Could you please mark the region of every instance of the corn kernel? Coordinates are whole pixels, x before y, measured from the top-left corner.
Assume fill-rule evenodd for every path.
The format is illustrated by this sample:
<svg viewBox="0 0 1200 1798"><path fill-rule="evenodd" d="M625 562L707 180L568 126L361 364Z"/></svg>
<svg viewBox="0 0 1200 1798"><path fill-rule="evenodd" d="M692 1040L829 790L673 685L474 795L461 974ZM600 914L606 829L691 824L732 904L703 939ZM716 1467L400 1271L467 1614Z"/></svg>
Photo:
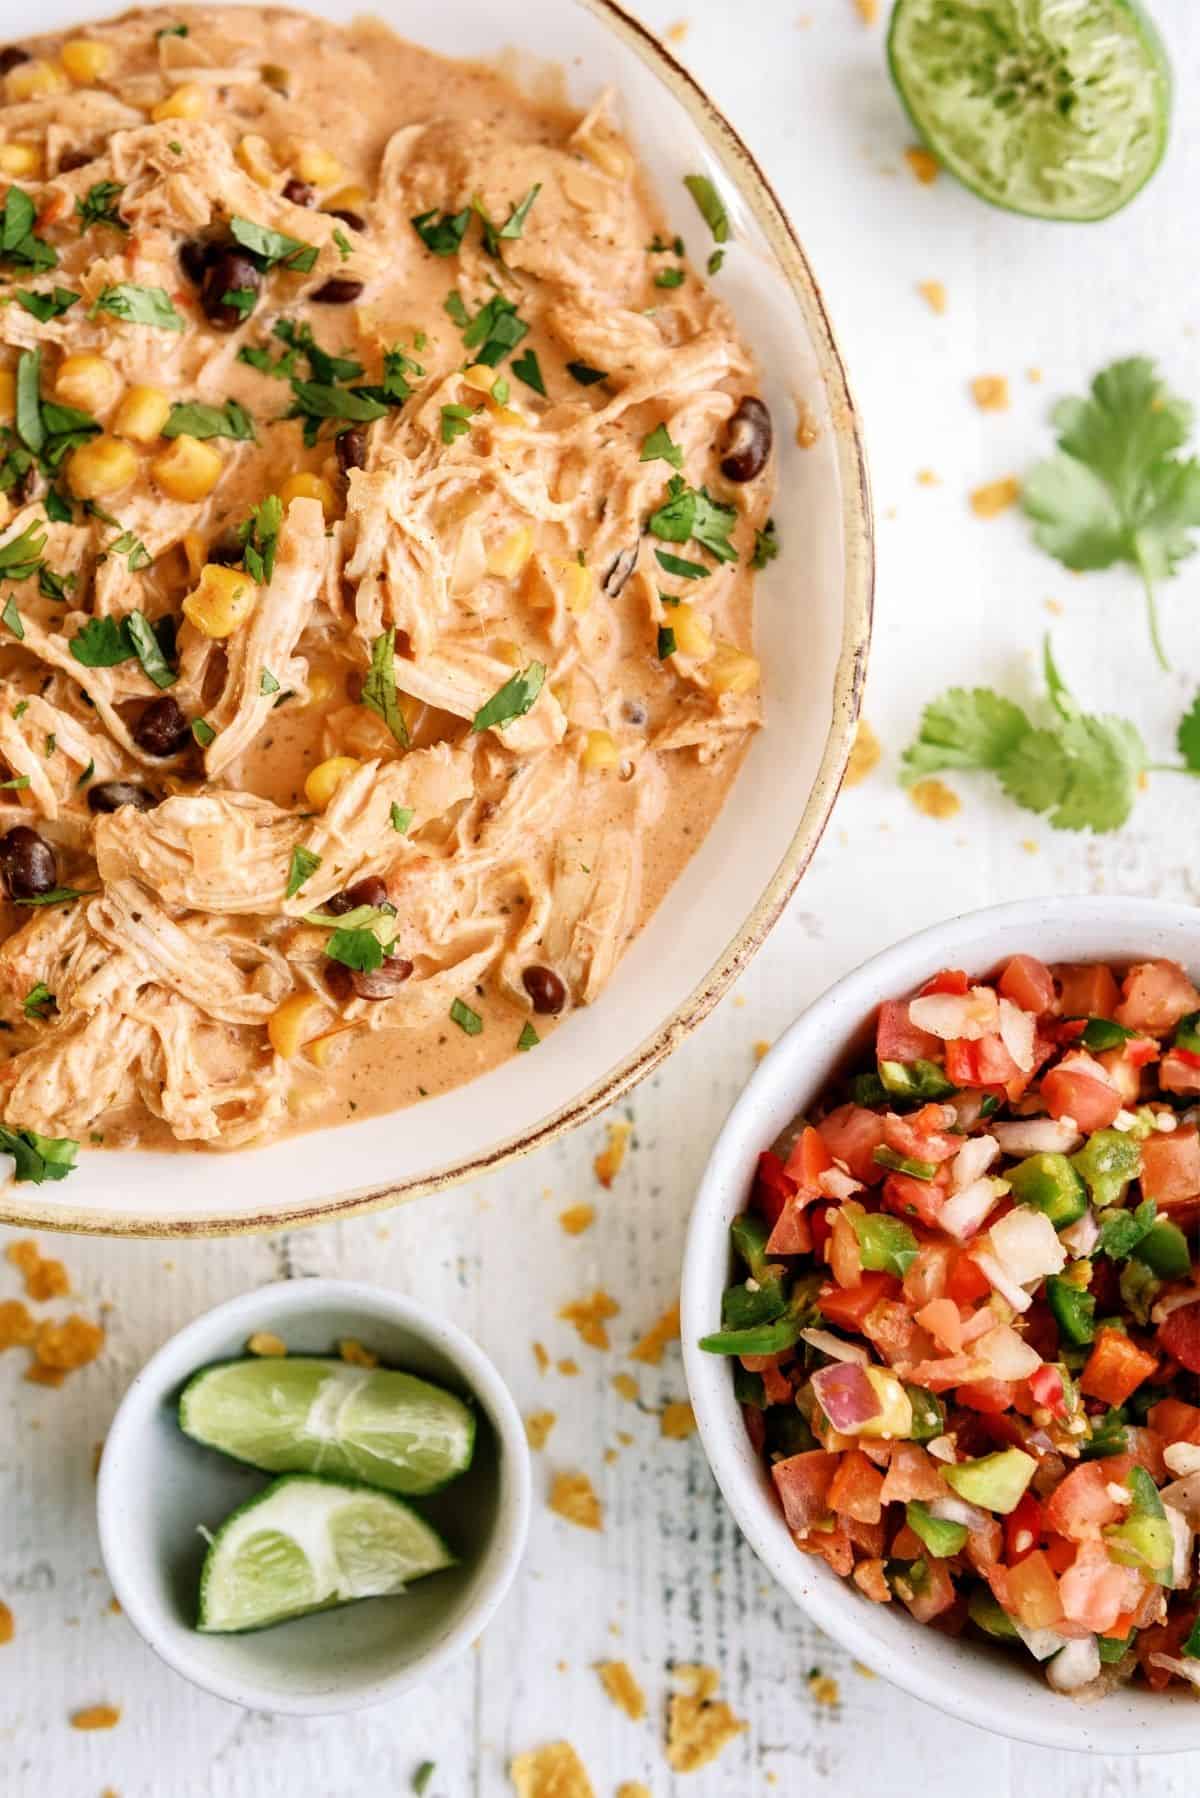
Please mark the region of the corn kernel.
<svg viewBox="0 0 1200 1798"><path fill-rule="evenodd" d="M26 101L65 91L69 85L65 73L58 67L42 60L33 60L17 65L8 71L4 78L5 97L12 102Z"/></svg>
<svg viewBox="0 0 1200 1798"><path fill-rule="evenodd" d="M718 693L745 693L756 685L760 676L760 666L756 658L738 649L736 645L719 639L706 665L705 676L710 689Z"/></svg>
<svg viewBox="0 0 1200 1798"><path fill-rule="evenodd" d="M580 614L589 609L594 593L594 579L590 568L574 559L552 558L550 565L554 572L557 587L562 596L564 605L571 613Z"/></svg>
<svg viewBox="0 0 1200 1798"><path fill-rule="evenodd" d="M316 765L306 777L304 791L310 804L322 810L328 805L343 782L364 765L355 758L347 756L333 756Z"/></svg>
<svg viewBox="0 0 1200 1798"><path fill-rule="evenodd" d="M276 1053L285 1059L293 1059L300 1051L306 1029L314 1020L313 1013L323 1011L324 1007L318 995L310 991L303 991L292 995L283 1001L269 1019L267 1025L268 1038Z"/></svg>
<svg viewBox="0 0 1200 1798"><path fill-rule="evenodd" d="M474 364L462 371L462 379L465 384L476 390L486 393L490 393L500 371L485 364Z"/></svg>
<svg viewBox="0 0 1200 1798"><path fill-rule="evenodd" d="M80 445L72 451L67 463L67 479L73 493L80 499L95 499L111 497L127 488L135 478L138 470L137 457L128 444L107 435L100 435Z"/></svg>
<svg viewBox="0 0 1200 1798"><path fill-rule="evenodd" d="M210 100L209 90L199 83L188 82L173 90L170 94L151 109L150 117L153 122L162 122L175 119L195 121L204 117L208 111Z"/></svg>
<svg viewBox="0 0 1200 1798"><path fill-rule="evenodd" d="M295 146L292 157L292 165L300 179L319 188L330 187L342 177L344 170L339 160L329 152L315 145L304 143Z"/></svg>
<svg viewBox="0 0 1200 1798"><path fill-rule="evenodd" d="M308 703L316 705L328 703L334 696L337 683L330 673L323 671L309 672L307 684L308 692Z"/></svg>
<svg viewBox="0 0 1200 1798"><path fill-rule="evenodd" d="M295 498L316 498L321 504L327 522L337 515L339 501L331 483L322 476L309 472L298 472L287 477L280 486L278 495L285 509Z"/></svg>
<svg viewBox="0 0 1200 1798"><path fill-rule="evenodd" d="M491 402L490 409L490 416L493 423L508 428L525 428L529 421L523 413L513 408Z"/></svg>
<svg viewBox="0 0 1200 1798"><path fill-rule="evenodd" d="M350 185L342 188L327 197L324 202L324 209L328 211L350 211L360 214L371 199L367 189L359 185Z"/></svg>
<svg viewBox="0 0 1200 1798"><path fill-rule="evenodd" d="M122 384L120 375L114 366L103 357L95 354L74 354L66 357L57 370L54 383L55 398L67 405L95 414L108 410L118 398Z"/></svg>
<svg viewBox="0 0 1200 1798"><path fill-rule="evenodd" d="M235 150L235 158L244 171L261 186L273 188L278 180L279 172L266 139L256 134L247 134L240 139Z"/></svg>
<svg viewBox="0 0 1200 1798"><path fill-rule="evenodd" d="M62 64L71 81L82 86L103 80L112 70L115 60L115 52L111 44L85 39L72 39L63 44L60 54Z"/></svg>
<svg viewBox="0 0 1200 1798"><path fill-rule="evenodd" d="M171 440L167 448L154 457L150 465L153 478L160 489L167 497L186 502L199 502L211 493L220 476L223 464L220 452L210 443L184 433Z"/></svg>
<svg viewBox="0 0 1200 1798"><path fill-rule="evenodd" d="M286 1342L273 1332L258 1331L251 1335L246 1344L247 1351L253 1356L282 1358L286 1356L288 1351Z"/></svg>
<svg viewBox="0 0 1200 1798"><path fill-rule="evenodd" d="M628 179L632 172L633 162L631 152L619 141L610 135L584 138L579 145L584 154L604 172L615 179L623 181Z"/></svg>
<svg viewBox="0 0 1200 1798"><path fill-rule="evenodd" d="M171 411L171 400L166 392L157 387L139 384L130 388L123 397L112 422L114 431L119 435L141 443L151 443L159 437Z"/></svg>
<svg viewBox="0 0 1200 1798"><path fill-rule="evenodd" d="M190 531L184 534L180 544L190 580L194 583L198 582L205 563L206 547L204 540L198 532Z"/></svg>
<svg viewBox="0 0 1200 1798"><path fill-rule="evenodd" d="M677 650L681 654L699 659L707 658L712 652L713 646L710 626L707 618L687 602L681 602L677 605L667 608L665 619L667 626L674 631Z"/></svg>
<svg viewBox="0 0 1200 1798"><path fill-rule="evenodd" d="M617 766L620 758L617 745L611 734L605 730L590 730L586 734L581 760L585 770L604 770Z"/></svg>
<svg viewBox="0 0 1200 1798"><path fill-rule="evenodd" d="M15 414L15 375L13 370L3 368L0 372L0 419L12 419Z"/></svg>
<svg viewBox="0 0 1200 1798"><path fill-rule="evenodd" d="M44 166L40 150L36 146L26 143L14 142L0 145L0 172L18 178L35 178L41 175Z"/></svg>
<svg viewBox="0 0 1200 1798"><path fill-rule="evenodd" d="M258 588L245 572L218 564L207 564L201 569L197 587L183 599L182 609L186 618L205 636L211 639L228 638L249 619L257 602Z"/></svg>
<svg viewBox="0 0 1200 1798"><path fill-rule="evenodd" d="M524 525L516 528L488 553L486 566L489 574L510 580L520 573L528 561L533 548L533 533L531 527Z"/></svg>
<svg viewBox="0 0 1200 1798"><path fill-rule="evenodd" d="M358 1027L353 1023L343 1023L326 1032L311 1039L305 1046L305 1052L314 1065L322 1069L329 1065L334 1047L338 1039Z"/></svg>

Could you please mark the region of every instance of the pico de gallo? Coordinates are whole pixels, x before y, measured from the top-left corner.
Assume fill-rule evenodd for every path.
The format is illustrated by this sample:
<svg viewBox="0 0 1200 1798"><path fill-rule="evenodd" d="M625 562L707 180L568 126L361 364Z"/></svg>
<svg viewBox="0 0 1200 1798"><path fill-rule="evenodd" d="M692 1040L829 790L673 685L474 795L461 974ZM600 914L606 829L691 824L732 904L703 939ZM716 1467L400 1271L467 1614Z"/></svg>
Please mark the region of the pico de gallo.
<svg viewBox="0 0 1200 1798"><path fill-rule="evenodd" d="M879 1007L872 1060L841 1078L760 1157L748 1209L731 1226L738 1276L723 1296L721 1326L701 1346L731 1358L736 1394L798 1550L819 1556L872 1602L902 1605L917 1622L1010 1644L1043 1664L1051 1687L1074 1694L1102 1679L1200 1686L1200 1261L1200 991L1177 963L1047 965L1019 954L986 980L945 969L914 995Z"/></svg>

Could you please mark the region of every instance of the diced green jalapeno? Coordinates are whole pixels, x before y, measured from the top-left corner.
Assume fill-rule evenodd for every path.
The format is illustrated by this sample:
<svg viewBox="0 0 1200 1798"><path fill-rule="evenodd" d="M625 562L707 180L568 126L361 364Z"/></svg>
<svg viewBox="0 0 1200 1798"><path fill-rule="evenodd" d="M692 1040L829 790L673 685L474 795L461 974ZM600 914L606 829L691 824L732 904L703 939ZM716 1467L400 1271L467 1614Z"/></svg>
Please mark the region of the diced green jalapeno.
<svg viewBox="0 0 1200 1798"><path fill-rule="evenodd" d="M1125 1482L1132 1496L1132 1504L1126 1517L1120 1524L1109 1526L1104 1532L1110 1556L1120 1564L1140 1568L1154 1575L1161 1575L1171 1568L1174 1556L1174 1536L1156 1485L1148 1472L1138 1464L1130 1469Z"/></svg>
<svg viewBox="0 0 1200 1798"><path fill-rule="evenodd" d="M1088 1208L1087 1194L1083 1180L1064 1154L1044 1152L1029 1156L1008 1171L1006 1176L1018 1201L1042 1211L1059 1231L1085 1216Z"/></svg>
<svg viewBox="0 0 1200 1798"><path fill-rule="evenodd" d="M1191 1658L1200 1658L1200 1617L1199 1615L1187 1638L1182 1645L1181 1656Z"/></svg>
<svg viewBox="0 0 1200 1798"><path fill-rule="evenodd" d="M1194 1012L1182 1018L1176 1028L1174 1042L1176 1047L1193 1054L1200 1054L1200 1012Z"/></svg>
<svg viewBox="0 0 1200 1798"><path fill-rule="evenodd" d="M958 1090L947 1078L943 1068L937 1063L923 1059L918 1059L910 1063L882 1059L878 1064L879 1078L886 1091L895 1096L926 1100L936 1100L950 1096Z"/></svg>
<svg viewBox="0 0 1200 1798"><path fill-rule="evenodd" d="M1093 1133L1083 1147L1071 1159L1073 1167L1086 1183L1093 1203L1099 1208L1119 1205L1126 1186L1141 1172L1141 1150L1131 1133L1107 1128Z"/></svg>
<svg viewBox="0 0 1200 1798"><path fill-rule="evenodd" d="M1109 1408L1102 1418L1091 1419L1091 1435L1081 1446L1081 1459L1088 1460L1102 1458L1126 1452L1128 1444L1127 1427L1128 1420L1124 1408Z"/></svg>
<svg viewBox="0 0 1200 1798"><path fill-rule="evenodd" d="M734 1395L737 1403L762 1410L766 1407L765 1387L762 1375L748 1371L735 1361L733 1365L733 1377Z"/></svg>
<svg viewBox="0 0 1200 1798"><path fill-rule="evenodd" d="M968 1614L972 1622L990 1636L998 1640L1018 1640L1018 1632L1012 1620L988 1589L983 1586L975 1586L968 1597Z"/></svg>
<svg viewBox="0 0 1200 1798"><path fill-rule="evenodd" d="M868 1108L883 1104L887 1098L887 1090L877 1072L872 1071L855 1074L850 1080L850 1091L853 1102L860 1106Z"/></svg>
<svg viewBox="0 0 1200 1798"><path fill-rule="evenodd" d="M741 1330L771 1323L783 1315L788 1307L786 1297L779 1280L772 1280L759 1285L747 1283L730 1286L722 1297L722 1327L726 1330Z"/></svg>
<svg viewBox="0 0 1200 1798"><path fill-rule="evenodd" d="M997 1094L987 1094L983 1099L980 1109L980 1117L985 1118L993 1116L1000 1108L1001 1101Z"/></svg>
<svg viewBox="0 0 1200 1798"><path fill-rule="evenodd" d="M911 1157L904 1156L886 1145L880 1143L873 1151L873 1159L876 1164L894 1171L902 1172L923 1181L932 1181L937 1175L937 1164Z"/></svg>
<svg viewBox="0 0 1200 1798"><path fill-rule="evenodd" d="M885 1272L901 1279L918 1255L918 1243L912 1232L902 1221L884 1213L867 1214L851 1211L847 1214L857 1237L863 1267L867 1270Z"/></svg>
<svg viewBox="0 0 1200 1798"><path fill-rule="evenodd" d="M1144 1327L1149 1324L1151 1309L1162 1288L1162 1283L1149 1267L1139 1260L1131 1258L1122 1269L1119 1281L1119 1290L1122 1301L1136 1323Z"/></svg>
<svg viewBox="0 0 1200 1798"><path fill-rule="evenodd" d="M1033 1457L1014 1447L971 1460L940 1467L941 1476L956 1493L968 1502L1001 1514L1009 1514L1021 1500L1038 1465Z"/></svg>
<svg viewBox="0 0 1200 1798"><path fill-rule="evenodd" d="M1099 1655L1102 1664L1115 1664L1122 1660L1133 1644L1137 1631L1131 1631L1127 1636L1120 1638L1101 1636L1097 1638Z"/></svg>
<svg viewBox="0 0 1200 1798"><path fill-rule="evenodd" d="M1097 1053L1120 1048L1123 1043L1132 1037L1135 1033L1110 1018L1093 1016L1088 1018L1081 1040L1086 1049Z"/></svg>
<svg viewBox="0 0 1200 1798"><path fill-rule="evenodd" d="M1068 1343L1074 1346L1083 1346L1093 1341L1095 1300L1091 1293L1058 1276L1050 1276L1047 1282L1047 1298L1061 1336Z"/></svg>
<svg viewBox="0 0 1200 1798"><path fill-rule="evenodd" d="M748 1212L735 1217L730 1227L730 1237L735 1252L748 1268L752 1278L762 1281L767 1263L766 1246L770 1232L764 1220L755 1214Z"/></svg>
<svg viewBox="0 0 1200 1798"><path fill-rule="evenodd" d="M801 1327L799 1320L788 1314L772 1322L744 1328L718 1331L700 1339L699 1346L706 1352L725 1355L768 1355L780 1353L794 1346L799 1339Z"/></svg>
<svg viewBox="0 0 1200 1798"><path fill-rule="evenodd" d="M904 1389L911 1403L913 1420L909 1438L916 1442L932 1441L945 1433L945 1412L942 1403L935 1394L919 1386L906 1383Z"/></svg>
<svg viewBox="0 0 1200 1798"><path fill-rule="evenodd" d="M933 1556L938 1559L946 1559L959 1552L965 1543L969 1532L965 1525L935 1517L924 1503L915 1500L908 1502L906 1509L907 1523Z"/></svg>
<svg viewBox="0 0 1200 1798"><path fill-rule="evenodd" d="M765 1441L768 1453L773 1457L788 1458L792 1455L816 1449L819 1445L806 1420L794 1406L775 1405L768 1408L764 1413Z"/></svg>
<svg viewBox="0 0 1200 1798"><path fill-rule="evenodd" d="M1099 1251L1115 1261L1127 1258L1148 1233L1155 1222L1157 1210L1154 1200L1145 1200L1131 1212L1117 1207L1100 1211L1096 1217L1100 1228Z"/></svg>
<svg viewBox="0 0 1200 1798"><path fill-rule="evenodd" d="M1191 1271L1191 1257L1186 1236L1180 1227L1168 1219L1158 1218L1133 1251L1134 1257L1145 1264L1162 1280L1184 1279Z"/></svg>

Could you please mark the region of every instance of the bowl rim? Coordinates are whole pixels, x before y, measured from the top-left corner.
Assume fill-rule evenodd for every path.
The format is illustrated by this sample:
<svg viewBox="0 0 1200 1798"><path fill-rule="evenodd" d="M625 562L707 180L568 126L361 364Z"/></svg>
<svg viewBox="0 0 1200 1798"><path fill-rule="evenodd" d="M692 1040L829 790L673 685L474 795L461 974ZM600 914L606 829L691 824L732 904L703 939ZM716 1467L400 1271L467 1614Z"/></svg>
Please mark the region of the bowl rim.
<svg viewBox="0 0 1200 1798"><path fill-rule="evenodd" d="M308 1201L287 1211L229 1219L177 1220L160 1223L110 1207L102 1210L59 1199L38 1199L14 1185L0 1192L0 1222L18 1227L115 1237L217 1237L267 1233L364 1214L478 1178L546 1144L593 1117L657 1067L704 1018L761 947L812 860L841 786L859 717L871 636L875 572L872 500L862 424L823 297L791 219L754 155L698 81L656 36L614 0L574 0L630 48L680 102L762 230L805 321L835 423L832 431L840 486L844 601L842 639L833 681L830 724L821 761L797 827L775 871L747 918L707 973L652 1034L582 1092L517 1135L430 1172Z"/></svg>
<svg viewBox="0 0 1200 1798"><path fill-rule="evenodd" d="M824 1578L825 1565L799 1553L781 1537L781 1517L760 1482L758 1460L746 1437L728 1429L724 1362L699 1350L699 1339L711 1326L713 1264L728 1254L723 1210L732 1171L723 1165L724 1156L741 1153L743 1132L754 1137L756 1121L781 1089L791 1089L799 1102L805 1089L804 1066L822 1040L830 1040L825 1021L847 1001L846 1016L837 1016L833 1037L847 1042L881 997L913 983L913 965L923 960L953 962L970 941L1005 927L1020 927L1032 952L1047 929L1065 920L1110 919L1114 930L1178 929L1200 943L1200 910L1182 903L1132 896L1055 894L997 904L952 916L888 945L846 972L798 1015L757 1067L722 1123L692 1204L685 1241L681 1285L681 1335L685 1374L700 1436L712 1474L746 1541L786 1593L848 1653L901 1690L951 1717L1008 1739L1045 1747L1108 1755L1189 1752L1200 1748L1200 1707L1186 1697L1157 1698L1157 1718L1148 1701L1143 1735L1134 1721L1101 1718L1097 1711L1062 1701L1062 1724L998 1703L988 1681L953 1684L919 1652L898 1652L881 1642L869 1626L872 1609L838 1577ZM1154 1727L1165 1722L1168 1703L1176 1718L1192 1709L1196 1723L1191 1739L1154 1740ZM924 1633L914 1624L915 1643Z"/></svg>
<svg viewBox="0 0 1200 1798"><path fill-rule="evenodd" d="M516 1402L492 1360L459 1325L410 1297L367 1282L304 1276L253 1288L205 1311L168 1337L140 1368L121 1398L106 1437L99 1466L95 1501L102 1559L116 1598L140 1637L172 1672L211 1694L246 1708L282 1715L328 1715L358 1710L390 1700L428 1679L461 1654L482 1633L512 1585L527 1546L532 1510L531 1452ZM129 1532L122 1508L124 1482L137 1469L138 1437L165 1397L182 1383L179 1360L190 1353L191 1372L213 1359L212 1343L240 1322L265 1327L303 1316L317 1300L337 1302L361 1310L365 1323L375 1319L407 1329L451 1360L494 1428L499 1447L497 1522L479 1561L477 1591L455 1625L440 1637L435 1648L402 1671L366 1680L353 1692L292 1697L251 1686L243 1674L227 1680L193 1664L173 1633L164 1636L143 1596L144 1586L122 1544Z"/></svg>

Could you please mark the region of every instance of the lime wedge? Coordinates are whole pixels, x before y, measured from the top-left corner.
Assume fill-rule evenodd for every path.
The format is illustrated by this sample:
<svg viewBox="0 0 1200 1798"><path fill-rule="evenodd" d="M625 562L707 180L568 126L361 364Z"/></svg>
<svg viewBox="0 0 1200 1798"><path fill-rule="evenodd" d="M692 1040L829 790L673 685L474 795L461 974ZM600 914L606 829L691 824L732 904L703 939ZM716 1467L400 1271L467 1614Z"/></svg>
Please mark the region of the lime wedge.
<svg viewBox="0 0 1200 1798"><path fill-rule="evenodd" d="M443 1539L403 1499L367 1488L311 1476L291 1475L274 1480L265 1490L230 1515L213 1536L201 1572L198 1629L211 1634L251 1630L361 1599L400 1593L407 1583L455 1564Z"/></svg>
<svg viewBox="0 0 1200 1798"><path fill-rule="evenodd" d="M896 0L889 29L888 52L892 76L915 127L944 166L981 197L1010 211L1062 221L1102 219L1126 205L1153 173L1165 149L1170 105L1170 75L1165 53L1154 29L1132 0Z"/></svg>
<svg viewBox="0 0 1200 1798"><path fill-rule="evenodd" d="M292 1356L221 1362L198 1371L185 1386L179 1401L179 1424L187 1436L267 1472L306 1472L353 1479L393 1492L416 1495L433 1492L465 1471L471 1462L475 1437L475 1412L458 1396L404 1372L353 1366L333 1358Z"/></svg>

